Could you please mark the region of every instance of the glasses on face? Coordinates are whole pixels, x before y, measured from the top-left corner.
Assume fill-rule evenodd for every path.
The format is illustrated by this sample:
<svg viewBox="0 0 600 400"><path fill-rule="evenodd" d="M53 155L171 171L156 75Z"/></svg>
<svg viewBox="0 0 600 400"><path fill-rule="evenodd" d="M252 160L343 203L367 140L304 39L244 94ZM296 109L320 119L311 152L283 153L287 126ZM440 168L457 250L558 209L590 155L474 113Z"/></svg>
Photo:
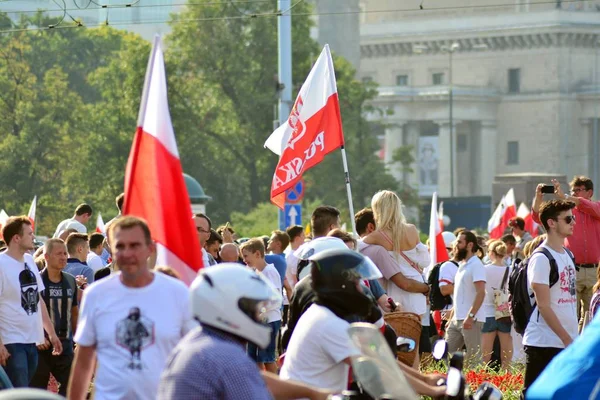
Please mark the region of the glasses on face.
<svg viewBox="0 0 600 400"><path fill-rule="evenodd" d="M557 218L563 220L568 224L570 224L576 221L575 216L567 216L563 218Z"/></svg>
<svg viewBox="0 0 600 400"><path fill-rule="evenodd" d="M204 229L200 227L196 227L197 232L202 233L210 233L210 231L206 230L204 230Z"/></svg>
<svg viewBox="0 0 600 400"><path fill-rule="evenodd" d="M584 188L573 188L571 191L572 194L578 194L580 192L584 192L588 190Z"/></svg>

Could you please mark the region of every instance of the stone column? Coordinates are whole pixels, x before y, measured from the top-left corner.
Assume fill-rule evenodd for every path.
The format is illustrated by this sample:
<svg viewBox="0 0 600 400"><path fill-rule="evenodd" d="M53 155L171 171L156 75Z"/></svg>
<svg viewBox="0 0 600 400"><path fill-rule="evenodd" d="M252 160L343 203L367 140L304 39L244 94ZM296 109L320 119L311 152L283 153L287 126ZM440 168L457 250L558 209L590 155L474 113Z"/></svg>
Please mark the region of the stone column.
<svg viewBox="0 0 600 400"><path fill-rule="evenodd" d="M496 161L497 157L497 128L496 121L481 121L480 135L479 162L480 167L478 179L479 179L479 193L476 195L485 196L492 196L492 185L497 169Z"/></svg>
<svg viewBox="0 0 600 400"><path fill-rule="evenodd" d="M413 153L415 157L415 162L411 166L413 172L408 174L405 178L410 186L414 188L418 188L419 182L419 170L417 161L418 159L418 143L420 135L419 125L419 121L410 121L405 127L404 145L413 147Z"/></svg>
<svg viewBox="0 0 600 400"><path fill-rule="evenodd" d="M451 158L450 151L453 147L454 181L454 196L460 196L457 192L457 165L456 161L457 157L456 146L456 126L459 121L453 120L453 142L451 148L450 137L450 124L448 120L443 121L434 121L439 126L438 157L438 197L451 197L451 172L452 170L450 162Z"/></svg>
<svg viewBox="0 0 600 400"><path fill-rule="evenodd" d="M403 145L404 126L407 121L399 120L389 121L389 126L385 130L385 143L384 160L386 164L391 162L395 150ZM395 179L399 181L403 179L400 165L394 165L389 167L390 172Z"/></svg>

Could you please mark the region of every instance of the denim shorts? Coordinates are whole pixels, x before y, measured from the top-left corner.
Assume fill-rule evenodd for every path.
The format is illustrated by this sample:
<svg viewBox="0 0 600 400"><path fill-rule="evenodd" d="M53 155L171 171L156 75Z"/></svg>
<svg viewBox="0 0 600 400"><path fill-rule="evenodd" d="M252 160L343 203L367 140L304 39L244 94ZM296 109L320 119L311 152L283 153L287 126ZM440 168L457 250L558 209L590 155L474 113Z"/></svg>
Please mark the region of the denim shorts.
<svg viewBox="0 0 600 400"><path fill-rule="evenodd" d="M267 348L263 350L257 346L252 343L248 343L247 351L249 356L257 363L274 363L276 360L276 348L277 340L279 332L281 325L281 320L268 323L272 329L270 342Z"/></svg>
<svg viewBox="0 0 600 400"><path fill-rule="evenodd" d="M484 324L482 329L482 333L492 333L498 331L504 333L511 333L511 322L505 322L496 320L495 317L487 317Z"/></svg>

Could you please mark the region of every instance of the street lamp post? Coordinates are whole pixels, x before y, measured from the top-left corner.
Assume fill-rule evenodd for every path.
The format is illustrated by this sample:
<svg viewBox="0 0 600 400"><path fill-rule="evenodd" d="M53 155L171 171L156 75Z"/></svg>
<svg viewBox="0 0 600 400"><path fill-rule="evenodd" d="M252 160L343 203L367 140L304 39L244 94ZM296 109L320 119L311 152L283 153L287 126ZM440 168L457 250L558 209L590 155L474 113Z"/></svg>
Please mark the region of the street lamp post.
<svg viewBox="0 0 600 400"><path fill-rule="evenodd" d="M453 56L454 52L460 49L460 43L454 42L449 46L442 49L448 52L449 56L449 74L448 83L449 87L448 91L449 95L449 125L450 133L449 131L450 149L450 197L454 197L454 172L455 174L454 155L455 150L454 141L454 135L453 112L453 80L452 76L453 68Z"/></svg>

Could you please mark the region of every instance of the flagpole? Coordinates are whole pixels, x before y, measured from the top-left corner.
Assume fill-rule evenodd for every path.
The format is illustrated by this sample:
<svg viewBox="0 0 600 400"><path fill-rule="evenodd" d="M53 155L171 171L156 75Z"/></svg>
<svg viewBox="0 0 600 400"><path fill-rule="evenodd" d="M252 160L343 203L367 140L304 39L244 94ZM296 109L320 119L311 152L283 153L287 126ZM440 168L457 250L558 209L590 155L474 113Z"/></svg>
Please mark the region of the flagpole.
<svg viewBox="0 0 600 400"><path fill-rule="evenodd" d="M343 144L341 147L342 158L346 185L348 200L350 216L353 235L357 235L354 217L355 214L354 211L351 188L349 171L348 170L348 166L345 148Z"/></svg>

